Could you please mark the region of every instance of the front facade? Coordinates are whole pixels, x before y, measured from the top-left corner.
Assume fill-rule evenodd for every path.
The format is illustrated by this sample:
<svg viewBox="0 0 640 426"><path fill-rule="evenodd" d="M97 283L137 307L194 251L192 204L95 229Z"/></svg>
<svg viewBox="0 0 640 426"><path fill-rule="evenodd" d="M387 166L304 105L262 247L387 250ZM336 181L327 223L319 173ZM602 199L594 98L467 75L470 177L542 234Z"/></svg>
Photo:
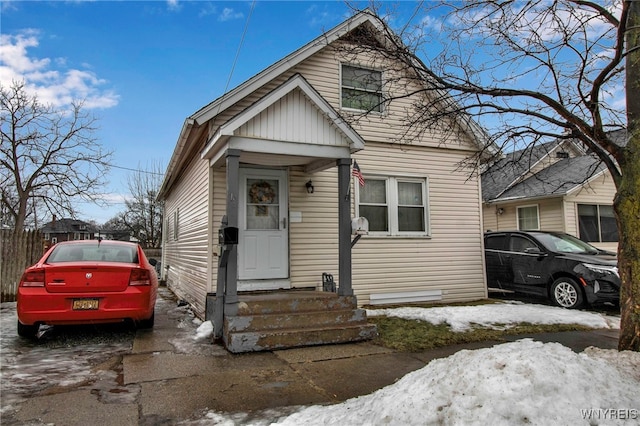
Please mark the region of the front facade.
<svg viewBox="0 0 640 426"><path fill-rule="evenodd" d="M350 55L344 58L336 47L342 37L361 25L373 27L379 24L366 14L357 15L270 67L186 119L159 196L165 200L163 255L163 277L174 292L193 306L198 315L205 315L208 294L236 285L238 292L289 289L323 290L323 272L332 275L340 293L356 295L359 305L438 301L447 302L477 300L487 296L483 265L481 192L479 180L458 164L479 150L480 135L458 123L449 123L459 137L453 139L435 131L417 139L399 141L403 112L411 106L411 99L380 104L387 79L385 63L372 63L370 57ZM369 231L351 248L350 219L361 217L368 219ZM229 227L238 228L237 243L220 250L218 232L224 219ZM364 185L352 174L354 159L362 172ZM364 118L358 117L364 109L371 110Z"/></svg>
<svg viewBox="0 0 640 426"><path fill-rule="evenodd" d="M484 205L483 209L484 231L521 230L539 230L567 232L601 249L617 252L618 237L613 205L616 188L610 174L596 158L584 152L579 145L570 141L555 141L530 149L512 153L484 173L482 177Z"/></svg>

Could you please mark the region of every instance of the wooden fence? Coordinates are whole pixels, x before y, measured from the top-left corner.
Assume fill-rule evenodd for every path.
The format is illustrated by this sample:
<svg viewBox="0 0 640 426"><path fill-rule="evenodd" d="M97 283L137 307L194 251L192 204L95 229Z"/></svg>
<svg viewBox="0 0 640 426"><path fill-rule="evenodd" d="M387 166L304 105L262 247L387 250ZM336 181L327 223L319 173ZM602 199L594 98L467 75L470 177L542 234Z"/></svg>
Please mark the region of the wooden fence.
<svg viewBox="0 0 640 426"><path fill-rule="evenodd" d="M0 276L1 298L2 302L16 301L18 283L25 268L35 263L43 255L43 242L41 233L37 231L30 231L18 232L14 234L14 230L0 230Z"/></svg>

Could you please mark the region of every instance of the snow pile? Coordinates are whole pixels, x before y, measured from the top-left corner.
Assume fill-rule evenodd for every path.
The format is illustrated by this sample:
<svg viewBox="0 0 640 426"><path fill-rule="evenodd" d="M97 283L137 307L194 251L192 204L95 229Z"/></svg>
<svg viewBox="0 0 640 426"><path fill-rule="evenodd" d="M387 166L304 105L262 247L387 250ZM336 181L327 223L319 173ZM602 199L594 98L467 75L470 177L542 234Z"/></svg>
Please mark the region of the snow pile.
<svg viewBox="0 0 640 426"><path fill-rule="evenodd" d="M213 323L210 321L205 321L200 324L196 330L196 335L192 338L197 341L204 341L202 340L210 339L213 334Z"/></svg>
<svg viewBox="0 0 640 426"><path fill-rule="evenodd" d="M366 311L368 317L383 316L391 316L414 320L426 321L436 325L441 324L448 324L453 331L461 332L469 330L475 325L495 329L507 326L514 326L522 322L537 324L579 324L598 329L619 328L619 319L615 320L596 313L583 311L562 309L556 307L541 305L528 305L517 302L506 302L508 303L491 304L475 306L443 307L422 308L410 307L383 309L370 309Z"/></svg>
<svg viewBox="0 0 640 426"><path fill-rule="evenodd" d="M424 368L408 374L396 383L368 395L352 399L334 406L311 406L278 421L278 425L326 425L331 424L354 425L381 425L394 424L417 425L443 424L450 425L520 425L637 424L640 420L640 400L637 393L640 388L640 353L622 352L607 350L591 350L578 354L557 343L542 343L524 339L519 341L474 351L464 350L447 358L432 361Z"/></svg>

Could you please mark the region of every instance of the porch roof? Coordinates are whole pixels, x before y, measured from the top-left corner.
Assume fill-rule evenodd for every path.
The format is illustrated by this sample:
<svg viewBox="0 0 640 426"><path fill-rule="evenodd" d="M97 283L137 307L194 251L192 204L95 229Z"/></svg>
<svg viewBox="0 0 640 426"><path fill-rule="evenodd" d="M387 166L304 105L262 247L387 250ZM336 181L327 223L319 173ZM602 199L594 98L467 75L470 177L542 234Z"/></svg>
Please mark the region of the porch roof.
<svg viewBox="0 0 640 426"><path fill-rule="evenodd" d="M305 165L310 173L329 166L336 158L349 158L351 154L364 148L364 140L300 74L296 74L248 108L244 110L220 126L201 152L201 158L210 160L211 165L223 164L225 149L237 149L242 151L241 162L265 165Z"/></svg>

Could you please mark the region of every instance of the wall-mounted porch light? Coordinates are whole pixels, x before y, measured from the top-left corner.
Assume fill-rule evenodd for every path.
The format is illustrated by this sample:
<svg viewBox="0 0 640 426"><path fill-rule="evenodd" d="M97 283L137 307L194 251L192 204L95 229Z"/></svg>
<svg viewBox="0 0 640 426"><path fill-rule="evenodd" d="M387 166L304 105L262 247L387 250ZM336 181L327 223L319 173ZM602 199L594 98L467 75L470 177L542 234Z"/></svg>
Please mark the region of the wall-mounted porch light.
<svg viewBox="0 0 640 426"><path fill-rule="evenodd" d="M307 193L311 194L314 193L314 187L311 180L309 180L305 185L307 192Z"/></svg>

